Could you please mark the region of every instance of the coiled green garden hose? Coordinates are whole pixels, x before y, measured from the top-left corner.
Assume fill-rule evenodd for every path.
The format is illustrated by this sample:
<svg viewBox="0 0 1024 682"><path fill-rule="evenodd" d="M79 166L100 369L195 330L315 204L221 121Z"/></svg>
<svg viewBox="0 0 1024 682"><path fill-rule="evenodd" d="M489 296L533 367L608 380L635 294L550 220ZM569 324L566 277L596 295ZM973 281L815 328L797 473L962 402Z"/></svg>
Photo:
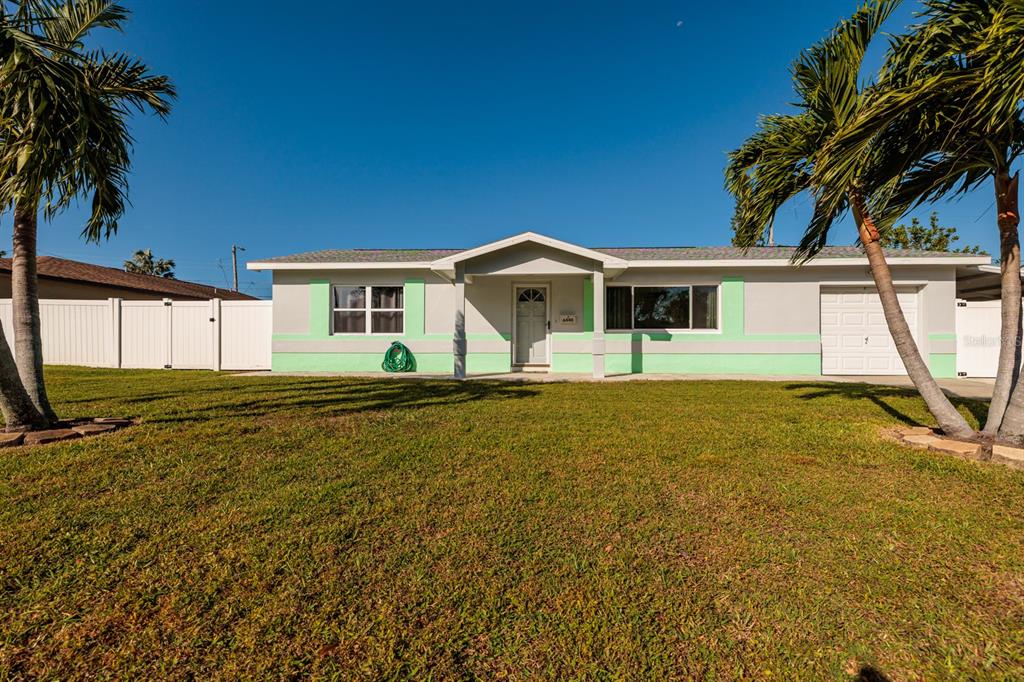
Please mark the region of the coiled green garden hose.
<svg viewBox="0 0 1024 682"><path fill-rule="evenodd" d="M382 364L382 369L388 372L411 372L416 370L415 359L410 351L402 342L394 341L385 354L384 360Z"/></svg>

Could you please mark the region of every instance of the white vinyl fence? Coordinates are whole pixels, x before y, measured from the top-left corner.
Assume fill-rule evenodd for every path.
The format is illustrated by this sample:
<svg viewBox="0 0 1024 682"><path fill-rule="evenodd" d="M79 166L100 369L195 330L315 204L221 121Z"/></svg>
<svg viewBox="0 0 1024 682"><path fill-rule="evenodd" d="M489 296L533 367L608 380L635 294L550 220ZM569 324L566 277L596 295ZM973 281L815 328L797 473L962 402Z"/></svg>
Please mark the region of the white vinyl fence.
<svg viewBox="0 0 1024 682"><path fill-rule="evenodd" d="M205 301L127 301L120 299L101 300L40 300L40 306L44 362L48 364L77 365L101 367L234 370L269 370L271 357L272 305L271 301L224 301L220 299ZM13 345L11 300L0 300L0 320L9 343Z"/></svg>
<svg viewBox="0 0 1024 682"><path fill-rule="evenodd" d="M1001 305L999 301L972 302L958 301L956 311L957 347L957 376L973 378L991 378L996 376L1001 334Z"/></svg>

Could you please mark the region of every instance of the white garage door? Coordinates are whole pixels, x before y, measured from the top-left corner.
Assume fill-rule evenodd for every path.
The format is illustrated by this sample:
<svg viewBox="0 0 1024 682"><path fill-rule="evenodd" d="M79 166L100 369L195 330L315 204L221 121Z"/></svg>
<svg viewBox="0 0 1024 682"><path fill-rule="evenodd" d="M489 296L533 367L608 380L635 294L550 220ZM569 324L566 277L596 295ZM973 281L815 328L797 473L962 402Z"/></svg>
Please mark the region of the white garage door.
<svg viewBox="0 0 1024 682"><path fill-rule="evenodd" d="M826 375L900 375L907 374L888 329L878 294L874 288L844 288L840 289L823 289L821 295L822 373ZM912 290L900 290L897 295L916 342L918 338L918 294Z"/></svg>

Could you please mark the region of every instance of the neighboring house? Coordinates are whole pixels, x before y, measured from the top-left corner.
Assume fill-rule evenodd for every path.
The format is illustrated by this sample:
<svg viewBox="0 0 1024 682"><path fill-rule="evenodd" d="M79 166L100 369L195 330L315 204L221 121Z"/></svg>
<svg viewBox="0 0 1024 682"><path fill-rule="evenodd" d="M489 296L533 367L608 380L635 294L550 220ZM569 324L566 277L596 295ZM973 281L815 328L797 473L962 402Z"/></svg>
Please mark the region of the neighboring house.
<svg viewBox="0 0 1024 682"><path fill-rule="evenodd" d="M891 340L863 251L856 247L829 247L801 268L791 264L791 248L587 248L529 232L467 250L329 250L250 262L248 269L273 271L273 369L279 371L380 371L383 353L394 339L410 347L422 372L465 374L505 373L513 370L588 373L596 377L626 373L806 375L862 374L891 375L905 372ZM955 317L958 273L969 273L991 262L988 256L917 251L887 250L902 305L923 354L937 377L956 376Z"/></svg>
<svg viewBox="0 0 1024 682"><path fill-rule="evenodd" d="M123 270L49 256L39 256L37 265L39 298L85 300L120 298L127 300L206 300L218 298L226 300L257 300L255 297L225 289L169 278L127 272ZM11 299L11 259L0 259L0 299Z"/></svg>

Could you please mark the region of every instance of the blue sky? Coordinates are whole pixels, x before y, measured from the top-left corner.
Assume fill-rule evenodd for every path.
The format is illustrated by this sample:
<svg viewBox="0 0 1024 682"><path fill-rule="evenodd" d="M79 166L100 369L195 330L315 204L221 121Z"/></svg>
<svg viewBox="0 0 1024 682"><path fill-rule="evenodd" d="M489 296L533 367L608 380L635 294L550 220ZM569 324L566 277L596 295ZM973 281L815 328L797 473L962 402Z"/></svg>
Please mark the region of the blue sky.
<svg viewBox="0 0 1024 682"><path fill-rule="evenodd" d="M611 2L340 2L313 0L294 7L264 0L244 3L192 0L145 2L125 0L135 12L126 35L104 34L99 44L132 52L175 81L181 96L168 122L138 116L133 127L136 145L130 209L117 236L95 247L80 240L81 212L72 211L40 229L40 252L116 266L138 247L177 260L179 277L223 286L228 282L231 244L243 245L248 259L322 248L383 247L466 247L528 229L591 246L727 244L732 202L721 186L726 153L752 132L758 114L784 111L792 96L787 67L801 49L818 39L855 4L844 0ZM966 241L996 250L993 200L986 192L938 208L944 223L958 226ZM797 202L778 217L779 242L796 242L808 213L806 202ZM269 277L245 271L242 286L256 295L269 295ZM909 22L915 3L909 2L890 24L894 31ZM852 228L842 226L831 241L852 244ZM3 215L0 233L9 243L10 219Z"/></svg>

